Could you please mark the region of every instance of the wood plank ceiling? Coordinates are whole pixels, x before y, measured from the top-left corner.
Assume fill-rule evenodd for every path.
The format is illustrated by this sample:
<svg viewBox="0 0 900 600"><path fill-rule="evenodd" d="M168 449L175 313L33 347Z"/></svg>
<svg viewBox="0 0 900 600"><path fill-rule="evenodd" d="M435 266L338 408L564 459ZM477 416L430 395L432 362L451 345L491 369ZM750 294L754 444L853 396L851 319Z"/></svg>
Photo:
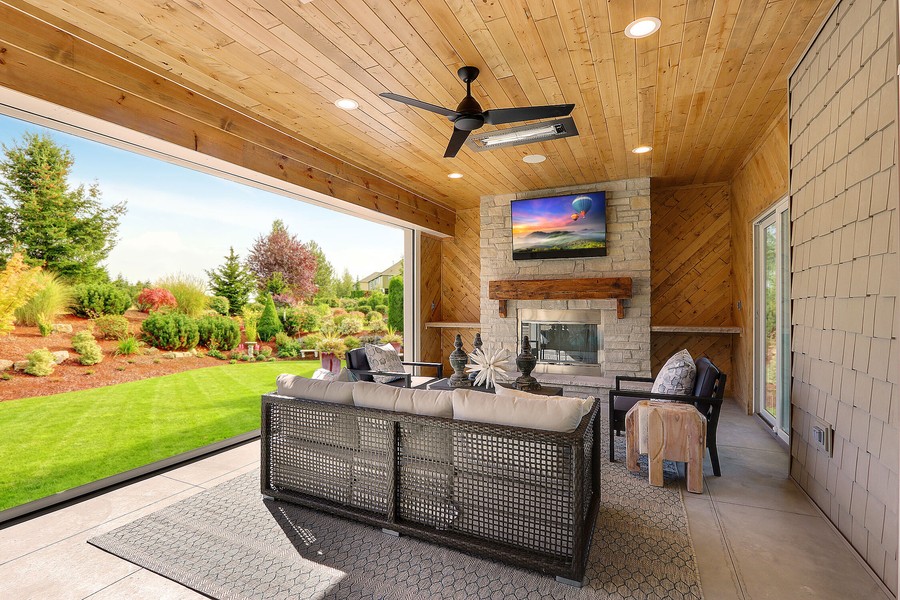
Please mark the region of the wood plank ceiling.
<svg viewBox="0 0 900 600"><path fill-rule="evenodd" d="M316 0L308 3L284 0L4 0L14 6L336 156L456 210L477 206L478 196L652 175L667 185L728 180L753 143L786 103L786 77L832 4L832 0ZM455 159L441 158L453 125L444 118L387 101L377 95L387 90L453 108L466 92L455 71L466 63L482 70L472 92L485 108L573 102L579 137L477 153L465 147ZM633 41L622 34L627 23L648 14L662 19L662 30L648 38ZM332 104L341 96L358 100L359 110L343 112ZM548 161L536 165L524 164L521 157L533 153L546 154ZM637 156L629 150L643 144L654 146L653 153ZM464 173L464 179L448 180L451 171Z"/></svg>

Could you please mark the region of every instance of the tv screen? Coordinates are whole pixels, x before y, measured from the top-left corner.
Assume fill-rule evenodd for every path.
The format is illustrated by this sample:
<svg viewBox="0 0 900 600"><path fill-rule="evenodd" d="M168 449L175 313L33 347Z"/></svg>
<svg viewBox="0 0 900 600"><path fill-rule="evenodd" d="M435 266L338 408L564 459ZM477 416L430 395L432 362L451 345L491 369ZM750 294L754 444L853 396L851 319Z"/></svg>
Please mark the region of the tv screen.
<svg viewBox="0 0 900 600"><path fill-rule="evenodd" d="M605 191L588 193L511 201L513 260L555 258L594 257L606 256L606 204Z"/></svg>

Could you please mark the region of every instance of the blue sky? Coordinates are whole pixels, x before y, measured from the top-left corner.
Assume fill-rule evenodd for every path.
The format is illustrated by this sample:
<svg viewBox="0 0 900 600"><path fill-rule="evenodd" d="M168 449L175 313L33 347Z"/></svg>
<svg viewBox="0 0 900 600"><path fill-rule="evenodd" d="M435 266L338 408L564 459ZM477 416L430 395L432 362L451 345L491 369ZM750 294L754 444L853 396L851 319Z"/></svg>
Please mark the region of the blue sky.
<svg viewBox="0 0 900 600"><path fill-rule="evenodd" d="M168 273L183 272L206 278L204 271L220 265L231 244L243 259L256 236L270 230L272 221L281 218L302 241L316 240L339 275L346 267L354 277L362 277L390 266L403 257L403 233L401 229L378 224L199 172L0 115L0 143L9 146L27 132L47 132L72 152L75 162L70 180L73 184L99 182L104 203L111 204L125 200L129 210L120 223L118 242L105 264L113 277L120 273L130 280L154 280Z"/></svg>

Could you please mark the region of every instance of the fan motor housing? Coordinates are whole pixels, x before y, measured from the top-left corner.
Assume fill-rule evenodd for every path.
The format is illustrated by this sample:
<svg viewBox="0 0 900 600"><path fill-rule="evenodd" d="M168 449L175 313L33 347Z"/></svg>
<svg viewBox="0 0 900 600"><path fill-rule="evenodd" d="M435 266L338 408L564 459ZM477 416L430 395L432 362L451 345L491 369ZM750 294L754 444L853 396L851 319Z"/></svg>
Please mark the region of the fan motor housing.
<svg viewBox="0 0 900 600"><path fill-rule="evenodd" d="M473 131L484 126L484 117L480 115L463 115L455 120L454 123L455 128L465 131Z"/></svg>

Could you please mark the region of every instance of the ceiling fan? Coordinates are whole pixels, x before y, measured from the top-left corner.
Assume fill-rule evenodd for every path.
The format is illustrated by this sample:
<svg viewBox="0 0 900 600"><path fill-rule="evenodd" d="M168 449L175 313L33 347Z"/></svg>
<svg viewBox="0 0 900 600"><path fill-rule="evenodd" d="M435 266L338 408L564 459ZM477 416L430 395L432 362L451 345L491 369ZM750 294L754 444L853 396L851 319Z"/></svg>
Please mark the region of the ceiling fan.
<svg viewBox="0 0 900 600"><path fill-rule="evenodd" d="M494 109L483 111L480 105L471 94L471 84L479 76L479 69L473 66L463 66L458 71L458 76L466 85L467 93L454 111L449 109L415 99L391 93L381 93L379 96L445 116L454 123L454 129L445 153L444 158L455 157L471 132L480 128L485 124L495 125L565 116L571 113L576 105L570 104Z"/></svg>

